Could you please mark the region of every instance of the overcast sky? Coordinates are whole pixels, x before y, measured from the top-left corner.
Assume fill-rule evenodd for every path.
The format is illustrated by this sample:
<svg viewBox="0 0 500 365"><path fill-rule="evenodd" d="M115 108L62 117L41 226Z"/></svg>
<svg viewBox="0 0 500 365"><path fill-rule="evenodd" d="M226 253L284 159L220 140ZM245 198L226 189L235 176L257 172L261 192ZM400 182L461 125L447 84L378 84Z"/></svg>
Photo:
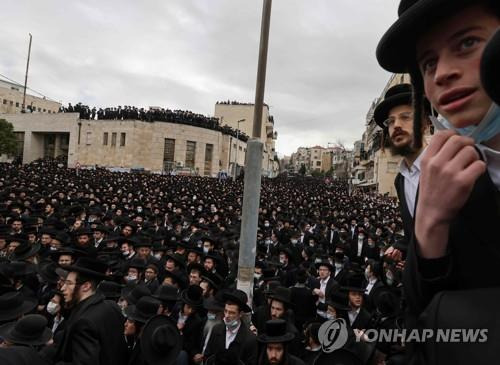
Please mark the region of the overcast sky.
<svg viewBox="0 0 500 365"><path fill-rule="evenodd" d="M28 86L64 104L82 102L91 106L135 105L140 107L159 106L213 115L215 101L220 100L254 101L262 0L149 0L145 1L117 0L46 0L42 1L8 0L2 3L0 73L20 82L24 82L24 75L29 32L34 34ZM396 18L398 0L273 0L265 98L270 107L278 134L277 149L280 154L290 154L300 146L324 145L341 140L348 146L361 137L370 104L381 92L390 75L378 66L375 56L375 47L382 34Z"/></svg>

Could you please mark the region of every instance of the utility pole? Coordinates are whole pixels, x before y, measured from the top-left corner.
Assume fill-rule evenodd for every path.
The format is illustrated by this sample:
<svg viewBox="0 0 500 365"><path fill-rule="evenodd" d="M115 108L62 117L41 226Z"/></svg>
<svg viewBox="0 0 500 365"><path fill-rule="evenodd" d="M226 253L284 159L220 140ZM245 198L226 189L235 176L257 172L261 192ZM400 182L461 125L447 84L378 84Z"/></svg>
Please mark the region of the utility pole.
<svg viewBox="0 0 500 365"><path fill-rule="evenodd" d="M262 115L265 85L270 21L272 0L264 0L262 17L256 88L254 111L253 130L252 137L247 144L247 151L245 169L241 233L240 237L237 287L247 293L249 301L252 304L253 294L253 285L256 251L256 243L258 223L258 215L260 198L262 166L263 143L261 139Z"/></svg>
<svg viewBox="0 0 500 365"><path fill-rule="evenodd" d="M238 159L239 141L239 128L240 123L245 121L247 119L241 119L237 121L237 137L236 135L237 143L236 153L235 160L236 158L234 173L234 178L235 180L238 174L237 168L238 166Z"/></svg>
<svg viewBox="0 0 500 365"><path fill-rule="evenodd" d="M22 112L24 113L26 112L25 107L26 99L26 95L27 83L29 66L31 49L32 40L32 36L30 32L29 35L30 39L29 41L29 45L27 61L26 69L25 78L24 88L23 95Z"/></svg>

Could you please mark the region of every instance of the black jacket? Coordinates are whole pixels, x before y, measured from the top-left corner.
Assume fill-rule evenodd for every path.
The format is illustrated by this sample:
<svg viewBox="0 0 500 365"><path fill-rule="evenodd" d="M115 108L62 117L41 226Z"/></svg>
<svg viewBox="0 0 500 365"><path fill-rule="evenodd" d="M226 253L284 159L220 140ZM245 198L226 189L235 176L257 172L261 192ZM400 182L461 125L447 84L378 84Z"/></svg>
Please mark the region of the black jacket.
<svg viewBox="0 0 500 365"><path fill-rule="evenodd" d="M404 239L398 243L403 247L407 247L410 240L413 235L414 231L414 220L408 208L405 195L404 176L399 172L395 179L394 183L396 190L399 202L399 207L401 216L403 223Z"/></svg>
<svg viewBox="0 0 500 365"><path fill-rule="evenodd" d="M78 303L67 320L66 328L56 351L55 364L94 365L122 365L126 363L127 351L123 333L124 323L125 319L116 303L104 300L104 296L98 293L96 293L82 302Z"/></svg>
<svg viewBox="0 0 500 365"><path fill-rule="evenodd" d="M244 323L242 323L234 340L230 345L228 349L238 354L241 361L246 365L256 365L257 363L258 350L257 341L255 335L248 329ZM226 337L226 328L224 322L214 327L205 352L207 358L225 349Z"/></svg>

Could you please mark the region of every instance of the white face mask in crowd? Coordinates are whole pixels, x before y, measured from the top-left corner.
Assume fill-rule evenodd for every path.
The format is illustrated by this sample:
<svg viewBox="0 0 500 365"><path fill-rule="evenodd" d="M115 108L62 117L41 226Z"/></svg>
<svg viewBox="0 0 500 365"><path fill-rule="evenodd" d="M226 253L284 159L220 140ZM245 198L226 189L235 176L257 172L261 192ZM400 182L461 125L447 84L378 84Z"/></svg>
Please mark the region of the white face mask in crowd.
<svg viewBox="0 0 500 365"><path fill-rule="evenodd" d="M47 312L52 315L55 316L59 311L59 305L53 302L49 302L46 307Z"/></svg>

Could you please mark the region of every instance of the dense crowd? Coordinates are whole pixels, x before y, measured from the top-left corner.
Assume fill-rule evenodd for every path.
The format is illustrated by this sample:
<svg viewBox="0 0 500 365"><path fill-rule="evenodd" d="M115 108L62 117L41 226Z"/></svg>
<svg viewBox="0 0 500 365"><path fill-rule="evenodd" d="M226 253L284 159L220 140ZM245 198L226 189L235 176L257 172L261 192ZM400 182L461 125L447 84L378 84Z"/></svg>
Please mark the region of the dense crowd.
<svg viewBox="0 0 500 365"><path fill-rule="evenodd" d="M253 292L251 300L236 285L243 185L241 181L206 178L115 173L103 169L76 171L58 166L55 161L43 160L18 168L8 164L0 164L0 322L0 335L8 349L31 343L30 351L47 363L110 364L138 364L265 363L319 363L322 354L319 327L329 319L345 319L350 339L338 352L339 356L349 356L366 365L397 358L404 352L401 343L376 343L363 341L363 331L370 328L398 328L402 327L401 270L403 263L387 259L383 253L392 245L397 245L402 229L396 201L392 198L356 192L349 196L346 185L307 178L263 180L262 187ZM26 326L44 338L30 343L28 333L12 337L12 331L22 331ZM278 362L269 361L269 350L277 341L282 343L281 354L277 349ZM170 336L159 336L162 331Z"/></svg>
<svg viewBox="0 0 500 365"><path fill-rule="evenodd" d="M86 120L139 120L149 122L164 122L189 125L197 127L209 129L222 132L223 134L227 134L246 142L249 138L243 131L238 131L227 125L222 126L218 118L197 114L190 111L163 109L165 108L152 108L148 109L132 106L100 108L92 107L79 103L73 106L70 102L67 107L61 107L59 112L70 113L79 113L79 118Z"/></svg>

